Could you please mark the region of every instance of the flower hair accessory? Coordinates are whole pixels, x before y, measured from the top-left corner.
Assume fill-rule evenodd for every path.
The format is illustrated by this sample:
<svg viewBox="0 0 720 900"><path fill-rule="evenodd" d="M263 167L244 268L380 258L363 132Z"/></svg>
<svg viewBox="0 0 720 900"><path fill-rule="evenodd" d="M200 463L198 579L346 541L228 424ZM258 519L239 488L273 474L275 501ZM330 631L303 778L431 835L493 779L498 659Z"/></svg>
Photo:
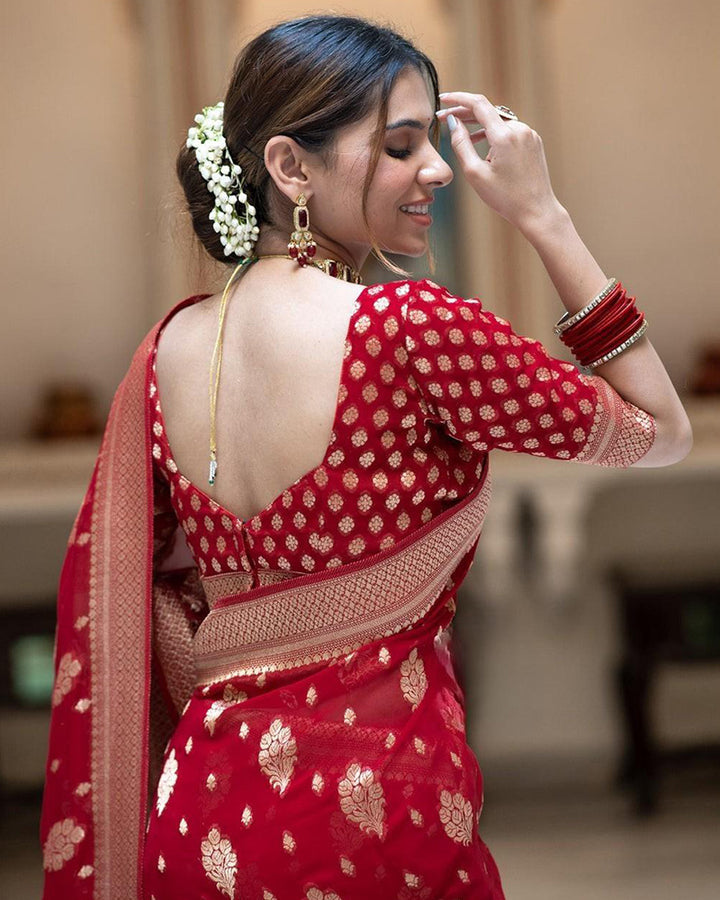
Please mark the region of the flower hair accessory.
<svg viewBox="0 0 720 900"><path fill-rule="evenodd" d="M209 215L215 232L219 233L226 257L233 254L241 258L249 258L259 234L255 208L248 200L241 177L242 169L232 160L223 132L224 101L220 101L214 106L204 107L202 113L197 114L194 120L197 124L189 129L186 144L187 148L194 148L200 172L207 183L208 190L215 195L215 204Z"/></svg>

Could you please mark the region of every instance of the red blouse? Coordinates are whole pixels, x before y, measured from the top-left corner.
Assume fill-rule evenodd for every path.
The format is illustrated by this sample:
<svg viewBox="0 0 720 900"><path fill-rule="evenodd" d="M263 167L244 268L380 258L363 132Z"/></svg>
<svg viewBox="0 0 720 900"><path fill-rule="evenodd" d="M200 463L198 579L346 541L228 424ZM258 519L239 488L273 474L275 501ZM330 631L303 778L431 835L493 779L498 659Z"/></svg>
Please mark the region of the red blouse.
<svg viewBox="0 0 720 900"><path fill-rule="evenodd" d="M599 375L583 375L576 366L551 356L539 341L516 334L507 321L485 309L478 298L458 298L428 279L399 281L365 287L356 299L349 323L331 438L321 464L307 472L247 521L234 516L178 471L167 441L155 377L150 388L156 476L168 482L169 504L155 513L158 535L180 522L202 576L243 570L256 575L262 569L306 573L340 565L384 549L470 492L481 476L490 450L499 449L602 466L629 467L647 453L655 438L654 417L626 401Z"/></svg>

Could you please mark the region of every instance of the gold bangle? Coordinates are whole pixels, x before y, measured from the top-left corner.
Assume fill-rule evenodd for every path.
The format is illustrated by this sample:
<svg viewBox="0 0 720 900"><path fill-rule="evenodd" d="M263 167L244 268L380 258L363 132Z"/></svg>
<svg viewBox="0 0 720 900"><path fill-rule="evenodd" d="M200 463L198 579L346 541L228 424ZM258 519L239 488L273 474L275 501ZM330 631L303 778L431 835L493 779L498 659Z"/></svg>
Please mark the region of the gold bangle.
<svg viewBox="0 0 720 900"><path fill-rule="evenodd" d="M612 293L618 283L617 279L613 277L608 282L605 288L598 294L584 307L569 318L570 313L566 312L558 321L554 327L555 334L559 336L566 330L580 321L587 315Z"/></svg>
<svg viewBox="0 0 720 900"><path fill-rule="evenodd" d="M627 349L641 337L643 336L647 329L648 325L647 319L642 324L635 333L631 335L620 345L599 359L587 365L587 368L592 369L608 361L621 353Z"/></svg>

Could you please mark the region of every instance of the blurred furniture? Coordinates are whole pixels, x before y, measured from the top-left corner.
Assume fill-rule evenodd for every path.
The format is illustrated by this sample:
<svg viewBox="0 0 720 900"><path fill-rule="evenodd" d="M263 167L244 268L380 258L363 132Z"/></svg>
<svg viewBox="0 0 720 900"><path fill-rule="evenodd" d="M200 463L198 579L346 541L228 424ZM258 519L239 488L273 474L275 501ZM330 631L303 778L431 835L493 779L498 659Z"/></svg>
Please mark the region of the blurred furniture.
<svg viewBox="0 0 720 900"><path fill-rule="evenodd" d="M669 467L616 469L537 458L531 455L498 451L491 454L492 497L487 520L478 548L479 565L475 571L482 570L482 586L479 590L485 603L501 605L531 587L536 599L557 610L578 601L578 587L588 579L588 522L599 496L611 490L648 492L661 491L674 484L681 494L687 485L720 484L720 397L683 398L694 432L694 445L689 455L679 463ZM716 558L720 559L720 537L700 535L699 543L715 537ZM523 571L529 556L532 561L532 572ZM639 518L637 528L646 528L648 523ZM720 510L714 519L720 534ZM618 553L623 554L622 543L615 542ZM523 527L523 519L529 519L530 527ZM691 562L689 555L677 565Z"/></svg>
<svg viewBox="0 0 720 900"><path fill-rule="evenodd" d="M720 579L651 587L638 580L631 570L619 569L613 573L612 579L619 606L623 646L622 657L617 670L617 691L625 732L625 746L617 777L618 786L632 790L637 813L644 815L655 811L658 805L661 769L666 766L710 759L720 762L720 741L689 744L671 749L661 747L654 733L652 717L652 702L659 668L666 664L689 666L710 662L720 663Z"/></svg>

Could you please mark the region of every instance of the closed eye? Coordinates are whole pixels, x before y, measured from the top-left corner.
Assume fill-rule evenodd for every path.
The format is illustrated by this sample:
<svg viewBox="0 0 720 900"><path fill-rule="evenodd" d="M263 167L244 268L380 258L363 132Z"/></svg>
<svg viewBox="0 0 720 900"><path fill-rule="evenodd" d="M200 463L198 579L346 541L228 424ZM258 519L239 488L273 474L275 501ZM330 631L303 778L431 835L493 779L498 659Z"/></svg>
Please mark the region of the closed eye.
<svg viewBox="0 0 720 900"><path fill-rule="evenodd" d="M387 149L388 156L389 155L394 158L403 159L410 155L411 151L408 149L394 149L391 148Z"/></svg>

